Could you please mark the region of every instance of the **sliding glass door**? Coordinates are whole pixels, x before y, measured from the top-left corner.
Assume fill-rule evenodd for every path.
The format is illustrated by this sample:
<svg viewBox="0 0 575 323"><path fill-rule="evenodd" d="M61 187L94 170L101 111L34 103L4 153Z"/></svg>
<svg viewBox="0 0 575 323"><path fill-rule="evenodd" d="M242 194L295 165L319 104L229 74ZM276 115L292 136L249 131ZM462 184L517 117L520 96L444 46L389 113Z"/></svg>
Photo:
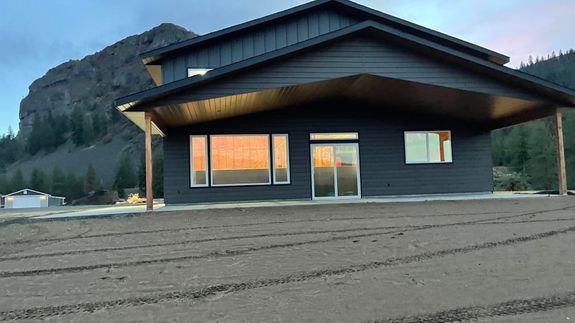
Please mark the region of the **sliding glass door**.
<svg viewBox="0 0 575 323"><path fill-rule="evenodd" d="M312 176L312 189L313 199L357 198L361 196L360 189L359 150L358 144L353 143L345 144L311 144Z"/></svg>

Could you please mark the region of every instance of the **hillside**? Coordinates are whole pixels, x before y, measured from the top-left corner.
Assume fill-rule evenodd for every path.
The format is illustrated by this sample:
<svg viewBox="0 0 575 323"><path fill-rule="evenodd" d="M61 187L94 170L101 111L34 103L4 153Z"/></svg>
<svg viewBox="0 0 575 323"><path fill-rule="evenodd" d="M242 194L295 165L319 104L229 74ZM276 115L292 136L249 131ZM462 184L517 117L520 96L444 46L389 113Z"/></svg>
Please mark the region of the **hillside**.
<svg viewBox="0 0 575 323"><path fill-rule="evenodd" d="M520 182L519 189L555 190L557 185L556 153L553 132L553 123L547 119L519 125L492 132L492 145L494 166L502 166L510 168L519 173L520 177L514 180L518 183L507 183L516 185ZM566 53L560 53L557 57L554 53L546 58L538 58L532 59L526 64L522 64L520 70L524 72L553 82L569 88L575 89L575 51L571 50ZM568 185L569 189L575 189L575 112L566 112L564 116L564 134L567 164Z"/></svg>
<svg viewBox="0 0 575 323"><path fill-rule="evenodd" d="M55 166L77 176L86 174L88 165L93 165L97 175L97 182L104 187L111 187L117 161L122 151L129 150L134 159L133 166L137 166L139 156L143 147L143 134L112 107L113 99L155 86L139 57L140 53L196 36L197 35L177 25L165 23L141 34L128 37L91 55L78 60L71 60L51 69L42 77L34 81L29 87L29 94L21 101L19 114L20 122L17 136L10 134L0 138L0 175L4 169L8 178L21 171L25 179L31 179L33 169L37 169L47 175L51 174ZM5 184L0 189L0 193L9 190L9 185Z"/></svg>

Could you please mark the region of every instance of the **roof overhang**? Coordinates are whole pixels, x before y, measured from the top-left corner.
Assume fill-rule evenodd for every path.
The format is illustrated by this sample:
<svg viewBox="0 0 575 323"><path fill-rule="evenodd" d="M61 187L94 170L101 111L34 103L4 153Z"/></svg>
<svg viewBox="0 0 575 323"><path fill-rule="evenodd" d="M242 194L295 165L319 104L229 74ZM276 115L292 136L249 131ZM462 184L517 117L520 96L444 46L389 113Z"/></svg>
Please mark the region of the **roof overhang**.
<svg viewBox="0 0 575 323"><path fill-rule="evenodd" d="M195 101L172 97L161 105L153 107L138 108L136 113L152 112L156 121L160 122L168 129L273 110L300 106L313 102L337 99L351 101L390 113L411 113L455 119L487 129L495 129L552 115L559 106L546 102L534 101L474 92L366 74L359 75L274 89ZM143 130L143 123L137 123Z"/></svg>

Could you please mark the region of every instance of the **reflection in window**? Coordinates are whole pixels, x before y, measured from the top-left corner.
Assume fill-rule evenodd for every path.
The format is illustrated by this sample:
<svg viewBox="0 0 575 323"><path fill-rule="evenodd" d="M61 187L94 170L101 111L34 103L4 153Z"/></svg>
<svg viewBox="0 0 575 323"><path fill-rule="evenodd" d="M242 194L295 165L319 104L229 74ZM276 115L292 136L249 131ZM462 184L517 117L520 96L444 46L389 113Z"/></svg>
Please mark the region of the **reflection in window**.
<svg viewBox="0 0 575 323"><path fill-rule="evenodd" d="M350 133L314 133L310 134L310 140L357 140L358 138L358 134L357 132L354 132Z"/></svg>
<svg viewBox="0 0 575 323"><path fill-rule="evenodd" d="M220 185L231 185L270 184L270 166L269 135L215 135L210 137L210 146L212 185L216 186Z"/></svg>
<svg viewBox="0 0 575 323"><path fill-rule="evenodd" d="M448 163L452 162L451 135L449 131L431 131L427 132L405 132L405 145L406 163Z"/></svg>
<svg viewBox="0 0 575 323"><path fill-rule="evenodd" d="M191 186L207 186L207 143L206 136L190 136L191 170Z"/></svg>
<svg viewBox="0 0 575 323"><path fill-rule="evenodd" d="M274 135L272 136L274 163L273 161L274 177L274 183L279 184L286 184L290 182L289 175L289 163L288 158L289 154L288 147L288 135Z"/></svg>

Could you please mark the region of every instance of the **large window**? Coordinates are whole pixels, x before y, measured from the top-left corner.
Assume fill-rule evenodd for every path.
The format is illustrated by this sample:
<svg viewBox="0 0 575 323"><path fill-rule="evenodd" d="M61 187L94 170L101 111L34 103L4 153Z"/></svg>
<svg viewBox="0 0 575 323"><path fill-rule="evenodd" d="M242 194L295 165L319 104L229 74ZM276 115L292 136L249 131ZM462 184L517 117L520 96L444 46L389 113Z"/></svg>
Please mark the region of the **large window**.
<svg viewBox="0 0 575 323"><path fill-rule="evenodd" d="M452 163L452 158L451 135L450 131L427 131L423 132L405 132L405 153L406 163L410 164L425 163Z"/></svg>
<svg viewBox="0 0 575 323"><path fill-rule="evenodd" d="M271 184L270 164L269 135L215 135L210 137L211 177L213 186L233 185Z"/></svg>
<svg viewBox="0 0 575 323"><path fill-rule="evenodd" d="M289 150L288 135L281 134L281 135L272 135L273 153L273 179L275 184L287 184L290 182L289 173Z"/></svg>
<svg viewBox="0 0 575 323"><path fill-rule="evenodd" d="M207 136L190 136L190 151L191 173L191 186L197 187L206 186L208 185L207 160Z"/></svg>

